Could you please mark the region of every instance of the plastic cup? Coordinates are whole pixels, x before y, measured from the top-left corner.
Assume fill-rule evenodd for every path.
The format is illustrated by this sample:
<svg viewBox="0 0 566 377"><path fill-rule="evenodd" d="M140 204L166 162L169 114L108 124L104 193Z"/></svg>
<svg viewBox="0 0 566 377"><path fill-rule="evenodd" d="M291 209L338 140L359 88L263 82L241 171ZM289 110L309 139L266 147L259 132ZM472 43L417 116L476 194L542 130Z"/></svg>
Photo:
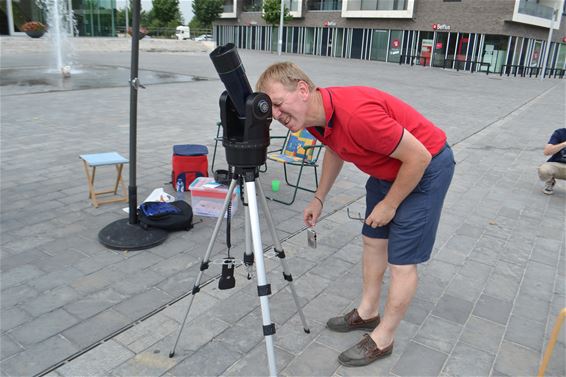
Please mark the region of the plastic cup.
<svg viewBox="0 0 566 377"><path fill-rule="evenodd" d="M278 180L272 180L271 185L273 193L274 192L278 192L280 188L280 181Z"/></svg>

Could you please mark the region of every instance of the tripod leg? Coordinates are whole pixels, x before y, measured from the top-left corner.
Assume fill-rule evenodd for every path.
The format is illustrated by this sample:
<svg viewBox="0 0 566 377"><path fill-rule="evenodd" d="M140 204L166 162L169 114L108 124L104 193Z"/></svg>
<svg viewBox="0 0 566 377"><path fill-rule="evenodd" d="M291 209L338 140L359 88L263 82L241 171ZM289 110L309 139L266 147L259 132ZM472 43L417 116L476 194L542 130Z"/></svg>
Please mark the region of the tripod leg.
<svg viewBox="0 0 566 377"><path fill-rule="evenodd" d="M254 258L253 253L251 247L251 227L250 220L249 207L246 203L245 208L245 245L244 262L248 275L248 280L253 279L253 271L252 267L254 262Z"/></svg>
<svg viewBox="0 0 566 377"><path fill-rule="evenodd" d="M231 182L228 192L225 199L223 209L217 220L213 233L206 251L201 263L200 270L193 286L192 293L189 302L188 307L181 325L180 327L173 347L169 354L170 359L174 356L177 345L186 322L195 296L200 290L200 283L204 272L208 267L210 255L226 212L232 196L232 194L235 189L238 181L234 179Z"/></svg>
<svg viewBox="0 0 566 377"><path fill-rule="evenodd" d="M311 333L307 323L298 298L290 271L286 260L284 251L277 235L272 216L271 216L263 190L259 177L256 182L263 211L266 218L272 239L274 243L274 249L281 262L283 269L283 276L285 280L289 282L289 286L294 300L305 331L307 333Z"/></svg>
<svg viewBox="0 0 566 377"><path fill-rule="evenodd" d="M247 181L245 184L245 191L247 202L249 207L251 231L253 244L253 250L255 259L258 287L258 293L260 300L263 323L263 331L266 343L267 355L270 373L271 376L276 376L276 364L273 341L273 334L275 334L275 327L270 318L268 295L271 294L271 288L267 281L265 269L258 210L256 193L254 181Z"/></svg>

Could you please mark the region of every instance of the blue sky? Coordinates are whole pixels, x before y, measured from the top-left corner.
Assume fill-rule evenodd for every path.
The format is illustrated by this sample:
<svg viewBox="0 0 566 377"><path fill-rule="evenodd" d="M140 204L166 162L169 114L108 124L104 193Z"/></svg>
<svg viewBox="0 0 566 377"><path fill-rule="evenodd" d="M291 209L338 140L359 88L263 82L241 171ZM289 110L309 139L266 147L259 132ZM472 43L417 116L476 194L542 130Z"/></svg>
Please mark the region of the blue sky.
<svg viewBox="0 0 566 377"><path fill-rule="evenodd" d="M179 0L180 9L186 25L190 21L193 17L192 8L192 0ZM152 0L141 0L142 11L143 10L149 11L152 7ZM116 4L118 8L123 8L127 2L127 0L116 0Z"/></svg>

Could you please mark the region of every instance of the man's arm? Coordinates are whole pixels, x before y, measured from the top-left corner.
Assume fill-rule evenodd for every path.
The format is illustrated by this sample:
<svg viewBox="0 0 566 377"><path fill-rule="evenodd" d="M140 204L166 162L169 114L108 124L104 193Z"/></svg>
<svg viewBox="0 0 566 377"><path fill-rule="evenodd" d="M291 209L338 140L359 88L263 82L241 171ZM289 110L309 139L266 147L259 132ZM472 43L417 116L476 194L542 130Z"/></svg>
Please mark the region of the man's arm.
<svg viewBox="0 0 566 377"><path fill-rule="evenodd" d="M406 197L410 194L420 181L432 158L431 155L421 142L414 137L409 131L405 130L400 142L396 149L390 156L401 161L401 165L397 176L385 198L380 202L376 206L366 220L365 223L372 227L383 226L389 223L395 215L397 209Z"/></svg>
<svg viewBox="0 0 566 377"><path fill-rule="evenodd" d="M323 160L321 177L319 183L318 189L316 191L315 196L324 201L327 195L335 181L343 165L344 161L333 151L329 148L325 148L325 152Z"/></svg>
<svg viewBox="0 0 566 377"><path fill-rule="evenodd" d="M308 226L315 226L318 219L321 213L325 199L340 172L344 162L336 153L329 148L325 148L325 152L322 165L322 171L317 191L315 193L313 198L309 204L305 209L303 215L305 224Z"/></svg>
<svg viewBox="0 0 566 377"><path fill-rule="evenodd" d="M549 156L553 155L556 153L557 153L564 148L566 148L566 141L564 141L564 142L556 144L547 144L544 149L543 151L544 155Z"/></svg>

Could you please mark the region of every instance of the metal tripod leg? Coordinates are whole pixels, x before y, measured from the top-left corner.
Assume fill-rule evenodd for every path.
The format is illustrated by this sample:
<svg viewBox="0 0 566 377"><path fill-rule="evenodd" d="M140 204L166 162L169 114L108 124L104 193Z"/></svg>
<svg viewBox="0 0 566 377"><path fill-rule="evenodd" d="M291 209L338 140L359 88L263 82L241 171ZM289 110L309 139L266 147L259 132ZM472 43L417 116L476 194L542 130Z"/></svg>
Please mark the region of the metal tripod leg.
<svg viewBox="0 0 566 377"><path fill-rule="evenodd" d="M245 243L244 264L248 274L248 280L252 279L253 275L253 269L254 259L253 252L251 246L251 227L250 220L249 207L246 203L245 208Z"/></svg>
<svg viewBox="0 0 566 377"><path fill-rule="evenodd" d="M251 230L256 269L258 289L262 314L263 325L263 329L266 345L269 368L271 376L276 376L276 362L273 341L273 335L275 332L275 327L270 318L268 295L271 294L271 288L267 281L264 262L258 209L255 185L255 181L246 181L244 190L249 209L249 219Z"/></svg>
<svg viewBox="0 0 566 377"><path fill-rule="evenodd" d="M210 255L226 212L236 186L238 181L234 179L230 183L229 189L224 202L223 209L217 221L211 238L208 247L202 260L199 273L194 283L187 310L181 325L179 329L177 337L173 347L169 354L170 358L174 356L177 345L189 314L195 296L200 290L200 283L204 272L208 267Z"/></svg>
<svg viewBox="0 0 566 377"><path fill-rule="evenodd" d="M291 274L285 256L283 248L277 235L272 216L269 210L266 198L259 178L257 178L256 183L259 192L259 196L264 214L266 218L270 232L274 245L274 249L281 262L283 269L283 276L285 280L289 282L289 286L299 314L305 333L311 333L307 323L297 295Z"/></svg>

